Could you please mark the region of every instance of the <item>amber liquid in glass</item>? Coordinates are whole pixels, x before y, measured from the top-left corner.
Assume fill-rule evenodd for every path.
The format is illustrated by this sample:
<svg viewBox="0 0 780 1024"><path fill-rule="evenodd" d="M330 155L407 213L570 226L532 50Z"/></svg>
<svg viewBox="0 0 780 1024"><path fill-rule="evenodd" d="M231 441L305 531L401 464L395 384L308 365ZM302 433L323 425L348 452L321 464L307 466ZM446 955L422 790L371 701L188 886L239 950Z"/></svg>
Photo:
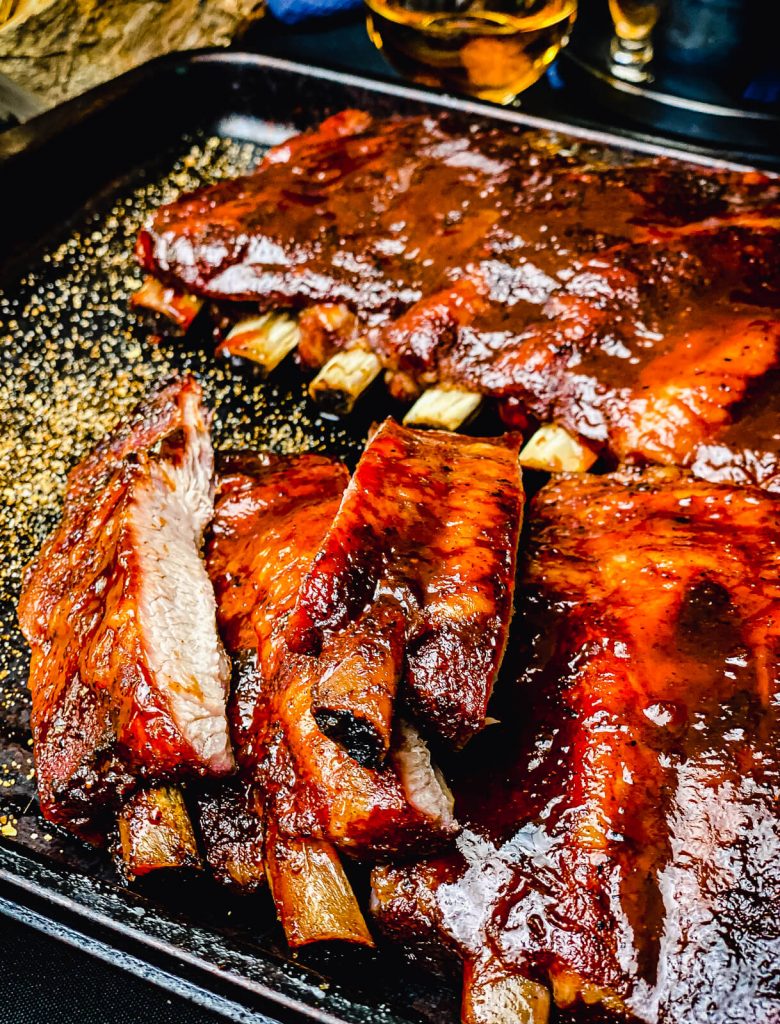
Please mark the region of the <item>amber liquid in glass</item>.
<svg viewBox="0 0 780 1024"><path fill-rule="evenodd" d="M609 6L615 30L610 46L609 69L614 76L622 80L637 84L652 81L649 65L653 58L651 34L660 16L664 0L609 0Z"/></svg>
<svg viewBox="0 0 780 1024"><path fill-rule="evenodd" d="M661 10L661 3L657 0L609 0L609 6L617 35L623 39L634 40L641 40L646 38L650 33L658 20Z"/></svg>
<svg viewBox="0 0 780 1024"><path fill-rule="evenodd" d="M577 0L516 0L512 2L437 2L433 0L366 0L368 10L368 32L373 42L402 74L422 84L441 87L501 103L508 102L538 79L566 42L576 16Z"/></svg>

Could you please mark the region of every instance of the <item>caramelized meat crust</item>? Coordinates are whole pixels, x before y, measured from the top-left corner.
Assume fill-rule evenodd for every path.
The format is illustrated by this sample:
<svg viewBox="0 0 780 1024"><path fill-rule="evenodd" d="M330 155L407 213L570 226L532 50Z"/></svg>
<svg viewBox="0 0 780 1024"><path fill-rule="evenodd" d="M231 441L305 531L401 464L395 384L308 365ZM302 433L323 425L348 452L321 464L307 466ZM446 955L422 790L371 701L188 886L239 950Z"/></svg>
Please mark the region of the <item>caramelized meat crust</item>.
<svg viewBox="0 0 780 1024"><path fill-rule="evenodd" d="M218 600L220 626L229 648L251 643L250 626L256 637L256 661L241 673L231 701L231 723L238 758L246 777L252 780L282 837L325 839L350 850L370 855L433 848L455 832L455 825L421 740L416 749L427 763L408 771L407 736L398 737L386 767L374 771L357 764L339 745L321 733L311 713L312 689L320 661L290 652L283 633L301 581L338 509L349 475L344 465L313 454L286 458L244 456L227 460L221 467L219 496L206 557ZM332 657L325 648L321 662Z"/></svg>
<svg viewBox="0 0 780 1024"><path fill-rule="evenodd" d="M263 808L252 789L239 779L224 781L218 786L203 790L196 795L199 831L203 841L205 857L215 879L222 884L241 893L252 893L264 888L266 881L264 856L265 834Z"/></svg>
<svg viewBox="0 0 780 1024"><path fill-rule="evenodd" d="M451 118L417 118L374 122L368 115L348 111L325 122L321 128L276 148L253 174L206 188L158 209L139 236L136 255L148 271L200 295L221 300L259 301L264 306L345 303L365 318L405 308L431 290L447 266L460 267L470 249L499 218L498 210L478 199L482 191L503 186L508 194L508 176L519 186L528 175L524 158L532 151L519 132L491 130L468 131ZM533 162L563 164L567 161L538 153ZM445 196L450 210L441 207Z"/></svg>
<svg viewBox="0 0 780 1024"><path fill-rule="evenodd" d="M451 114L379 121L357 111L346 111L271 151L254 173L188 194L156 211L139 236L137 254L146 270L211 299L260 302L264 306L346 303L366 320L377 312L396 313L476 268L510 304L536 304L573 257L594 253L683 224L719 216L733 216L777 193L763 176L716 173L656 159L633 167L584 166L584 159L520 128L469 124Z"/></svg>
<svg viewBox="0 0 780 1024"><path fill-rule="evenodd" d="M376 632L376 616L401 618L406 633L405 698L417 718L431 734L461 746L483 726L489 698L503 656L512 608L516 557L523 503L518 434L483 440L442 432L411 430L388 420L375 432L358 464L335 519L302 584L287 631L288 642L296 651L317 652L325 642L338 645L351 630ZM369 727L376 721L365 709L394 689L399 659L390 657L382 666L384 672L369 671L355 659L346 662L351 684L336 695L336 709L347 713L343 698L351 705L350 717ZM331 679L319 674L314 703L321 711L325 688L333 690ZM385 620L383 636L390 636L390 627ZM384 730L377 726L378 745Z"/></svg>
<svg viewBox="0 0 780 1024"><path fill-rule="evenodd" d="M456 811L464 827L456 853L413 865L374 869L374 911L393 936L444 941L471 965L467 975L517 975L551 981L558 1004L598 1001L650 1023L718 1024L744 1017L767 1024L777 1018L780 887L777 803L780 793L778 690L780 683L780 522L777 501L758 490L691 481L672 469L600 477L564 477L544 487L531 504L519 627L507 661L518 682L503 691L502 723L474 742L454 764Z"/></svg>
<svg viewBox="0 0 780 1024"><path fill-rule="evenodd" d="M743 399L752 387L760 386L780 362L780 319L776 310L780 288L780 229L748 226L747 215L740 226L726 224L666 233L657 239L622 246L580 264L565 283L551 292L539 315L530 321L461 287L434 298L434 320L424 302L385 331L390 340L412 338L428 360L417 369L432 379L456 380L474 389L519 402L526 413L559 423L617 459L689 465L698 445L705 444L735 419L739 436L728 436L731 461L738 462L740 449L753 443L776 469L777 440L761 436ZM394 357L394 366L408 374L411 363ZM767 477L755 472L748 482L766 484ZM443 322L451 325L452 337L442 339Z"/></svg>
<svg viewBox="0 0 780 1024"><path fill-rule="evenodd" d="M778 303L780 188L777 180L752 172L713 171L664 160L646 160L627 166L610 165L522 130L466 124L450 115L375 122L367 116L348 111L273 151L254 174L185 197L157 211L138 241L141 264L163 279L210 298L329 310L328 316L303 314L301 358L308 366L320 362L337 347L354 345L357 330L390 370L389 388L404 401L431 383L455 384L523 406L524 414L558 422L618 460L686 465L708 479L743 478L773 489L779 471L776 434L757 433L742 401L749 389L780 363ZM334 310L342 327L331 328Z"/></svg>
<svg viewBox="0 0 780 1024"><path fill-rule="evenodd" d="M198 552L213 506L211 442L199 384L184 376L166 384L71 471L67 485L62 520L25 573L19 608L20 625L31 647L32 724L40 800L45 816L93 840L101 836L101 817L117 807L141 779L169 779L189 775L222 775L234 769L225 710L229 666L217 634L214 596ZM178 599L182 592L189 594L186 605Z"/></svg>

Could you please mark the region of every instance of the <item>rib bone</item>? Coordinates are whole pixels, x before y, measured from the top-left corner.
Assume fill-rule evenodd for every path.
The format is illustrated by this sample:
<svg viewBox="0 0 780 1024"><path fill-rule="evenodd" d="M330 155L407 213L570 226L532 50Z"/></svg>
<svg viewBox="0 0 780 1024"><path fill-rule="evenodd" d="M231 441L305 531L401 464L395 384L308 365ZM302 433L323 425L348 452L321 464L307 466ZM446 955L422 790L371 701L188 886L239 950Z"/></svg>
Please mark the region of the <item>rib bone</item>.
<svg viewBox="0 0 780 1024"><path fill-rule="evenodd" d="M309 386L309 393L313 400L326 411L339 415L346 415L351 412L356 401L380 373L382 366L380 359L373 353L360 348L354 348L347 351L337 353L325 364Z"/></svg>
<svg viewBox="0 0 780 1024"><path fill-rule="evenodd" d="M165 316L177 326L186 331L192 323L203 305L203 299L175 287L166 285L152 276L146 276L141 286L132 296L131 303L134 307L142 307Z"/></svg>
<svg viewBox="0 0 780 1024"><path fill-rule="evenodd" d="M464 982L461 1020L465 1024L548 1024L550 1006L550 994L548 989L542 985L521 976L488 970L481 971L468 962L464 968Z"/></svg>
<svg viewBox="0 0 780 1024"><path fill-rule="evenodd" d="M264 373L270 373L290 354L297 345L300 337L300 331L296 320L285 312L272 312L255 317L245 319L236 323L218 349L218 353L248 359L260 366Z"/></svg>
<svg viewBox="0 0 780 1024"><path fill-rule="evenodd" d="M289 945L295 948L314 942L339 940L367 946L374 945L358 903L335 850L330 843L323 841L284 838L269 826L266 842L266 869L269 886Z"/></svg>
<svg viewBox="0 0 780 1024"><path fill-rule="evenodd" d="M181 789L177 786L158 786L136 792L124 805L118 817L118 827L121 855L128 873L136 877L161 869L174 869L202 866L192 826Z"/></svg>
<svg viewBox="0 0 780 1024"><path fill-rule="evenodd" d="M579 473L586 472L597 459L597 455L562 427L552 423L541 426L524 446L520 453L519 460L524 467L554 473L572 472Z"/></svg>
<svg viewBox="0 0 780 1024"><path fill-rule="evenodd" d="M403 420L404 426L425 427L455 431L465 424L479 409L482 403L482 398L479 394L458 388L432 387L423 393L405 415Z"/></svg>

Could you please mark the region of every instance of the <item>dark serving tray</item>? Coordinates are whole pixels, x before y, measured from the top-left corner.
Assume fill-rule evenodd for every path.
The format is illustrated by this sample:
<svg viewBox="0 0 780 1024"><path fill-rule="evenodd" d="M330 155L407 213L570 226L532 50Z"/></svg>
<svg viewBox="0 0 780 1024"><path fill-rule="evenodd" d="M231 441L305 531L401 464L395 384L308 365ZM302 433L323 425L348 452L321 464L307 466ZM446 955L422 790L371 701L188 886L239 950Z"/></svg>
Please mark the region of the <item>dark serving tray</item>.
<svg viewBox="0 0 780 1024"><path fill-rule="evenodd" d="M369 423L394 409L379 385L348 421L338 422L320 416L307 400L302 375L290 364L264 383L249 369L215 361L206 325L183 341L150 339L149 331L128 308L128 297L139 276L132 257L133 238L146 211L182 190L250 167L266 146L349 105L385 114L443 108L565 135L567 126L436 93L307 68L261 56L205 53L161 59L0 136L0 827L0 910L237 1021L300 1020L362 1024L442 1024L458 1020L457 980L405 962L400 951L317 947L290 954L267 896L233 898L205 877L152 878L131 890L119 882L105 854L87 848L42 821L35 800L26 681L28 658L14 618L21 569L56 520L66 471L154 379L176 367L193 369L203 381L215 418L217 446L330 451L352 461L361 450ZM562 144L593 147L617 160L630 160L638 152L684 155L643 141L570 130ZM355 869L353 880L359 894L367 894L366 871ZM498 428L487 413L475 428L489 433ZM725 163L712 154L696 157L705 163Z"/></svg>

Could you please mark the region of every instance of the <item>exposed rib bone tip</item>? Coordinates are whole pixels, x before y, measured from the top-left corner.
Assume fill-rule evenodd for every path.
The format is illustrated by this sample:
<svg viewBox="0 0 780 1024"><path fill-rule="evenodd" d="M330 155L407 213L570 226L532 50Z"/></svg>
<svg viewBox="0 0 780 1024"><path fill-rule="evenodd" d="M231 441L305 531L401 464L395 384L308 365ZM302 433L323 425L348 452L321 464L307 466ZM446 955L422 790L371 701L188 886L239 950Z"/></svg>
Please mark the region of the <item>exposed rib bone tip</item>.
<svg viewBox="0 0 780 1024"><path fill-rule="evenodd" d="M298 344L300 337L300 330L296 319L286 312L271 312L237 322L217 349L220 353L247 359L257 364L266 373L271 373Z"/></svg>
<svg viewBox="0 0 780 1024"><path fill-rule="evenodd" d="M325 364L309 386L309 394L315 402L327 411L339 415L345 415L351 412L357 399L369 386L380 373L382 366L378 357L373 353L361 348L354 348L347 351L338 352Z"/></svg>
<svg viewBox="0 0 780 1024"><path fill-rule="evenodd" d="M545 986L518 975L500 974L494 977L476 974L467 963L464 973L464 985L462 1015L463 1024L548 1024L550 1009L550 992Z"/></svg>
<svg viewBox="0 0 780 1024"><path fill-rule="evenodd" d="M152 276L146 276L141 286L131 297L131 306L145 308L164 316L176 325L186 331L194 320L203 305L203 299L177 288L166 285Z"/></svg>
<svg viewBox="0 0 780 1024"><path fill-rule="evenodd" d="M404 417L404 425L416 427L424 427L454 431L463 425L477 412L482 402L482 395L461 389L434 387L425 391L417 400Z"/></svg>
<svg viewBox="0 0 780 1024"><path fill-rule="evenodd" d="M538 429L520 452L519 461L524 467L554 473L582 473L587 471L597 459L597 454L562 427L555 424L545 424Z"/></svg>
<svg viewBox="0 0 780 1024"><path fill-rule="evenodd" d="M181 789L177 786L156 786L138 791L130 797L121 810L117 821L121 855L128 873L133 876L140 876L156 870L202 867L193 828Z"/></svg>
<svg viewBox="0 0 780 1024"><path fill-rule="evenodd" d="M266 871L278 918L284 929L288 944L294 948L320 941L340 941L367 946L374 945L358 903L335 849L330 843L311 839L289 839L278 835L272 826L266 838Z"/></svg>

